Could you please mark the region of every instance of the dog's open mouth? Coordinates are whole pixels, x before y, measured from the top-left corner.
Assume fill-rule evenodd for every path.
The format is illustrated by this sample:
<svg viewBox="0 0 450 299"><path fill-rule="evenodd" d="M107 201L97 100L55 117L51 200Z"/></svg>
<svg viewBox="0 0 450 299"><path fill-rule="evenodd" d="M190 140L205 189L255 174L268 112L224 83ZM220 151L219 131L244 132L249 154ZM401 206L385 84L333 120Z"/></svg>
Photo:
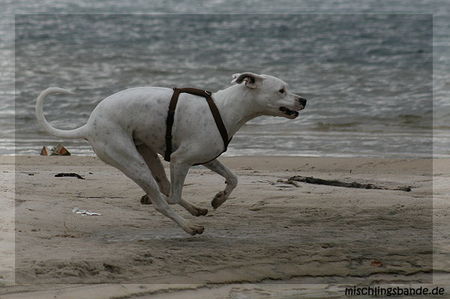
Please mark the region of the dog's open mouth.
<svg viewBox="0 0 450 299"><path fill-rule="evenodd" d="M283 106L279 108L280 111L284 113L284 114L290 118L296 118L299 114L299 112L297 111L292 110L286 107Z"/></svg>

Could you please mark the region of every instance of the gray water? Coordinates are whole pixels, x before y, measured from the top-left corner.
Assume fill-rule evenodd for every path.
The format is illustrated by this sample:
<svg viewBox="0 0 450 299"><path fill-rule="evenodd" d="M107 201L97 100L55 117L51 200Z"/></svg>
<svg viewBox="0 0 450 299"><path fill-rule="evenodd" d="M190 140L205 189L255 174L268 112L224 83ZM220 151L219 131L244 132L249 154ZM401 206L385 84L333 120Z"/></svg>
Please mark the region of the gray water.
<svg viewBox="0 0 450 299"><path fill-rule="evenodd" d="M105 97L122 89L138 86L187 86L213 90L227 88L233 73L247 71L276 75L288 82L292 90L308 99L307 107L296 120L270 117L260 117L248 123L234 138L226 155L368 156L385 157L429 157L433 154L440 157L450 157L450 85L448 76L450 68L448 11L440 9L438 2L408 1L398 4L396 13L370 3L358 13L348 11L349 1L336 1L332 4L304 14L295 1L283 1L283 5L294 7L284 11L263 0L267 9L258 14L235 13L229 7L230 1L214 1L214 6L197 7L198 14L154 14L152 10L140 10L149 14L127 14L137 11L142 3L126 4L111 0L88 11L85 0L76 3L60 2L60 7L48 7L49 1L44 1L50 14L18 14L15 18L15 105L10 99L11 86L3 83L0 123L5 128L0 149L0 154L37 154L42 146L62 142L75 154L93 154L88 144L80 140L58 140L39 129L34 117L35 97L48 86L56 86L73 90L77 96L55 96L48 99L45 106L46 115L57 128L73 128L84 124L95 105ZM172 12L170 3L177 6L177 11L195 12L195 8L181 2L162 2L156 5L160 12ZM32 4L18 1L14 11L21 13L38 11ZM403 13L407 10L417 12L431 12L440 10L441 15L419 14ZM5 45L0 50L6 54L13 49ZM15 127L6 124L15 114ZM7 66L8 55L3 55L1 64ZM62 12L77 12L77 14L59 14Z"/></svg>

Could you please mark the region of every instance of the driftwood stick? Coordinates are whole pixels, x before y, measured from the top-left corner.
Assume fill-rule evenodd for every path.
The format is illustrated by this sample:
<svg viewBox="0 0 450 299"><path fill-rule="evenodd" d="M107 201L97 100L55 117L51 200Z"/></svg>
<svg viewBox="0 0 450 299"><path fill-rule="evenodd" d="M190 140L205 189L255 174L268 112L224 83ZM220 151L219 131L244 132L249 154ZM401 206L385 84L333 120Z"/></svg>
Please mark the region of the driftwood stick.
<svg viewBox="0 0 450 299"><path fill-rule="evenodd" d="M83 177L78 174L74 173L59 173L54 176L56 177L75 177L79 179L84 179Z"/></svg>
<svg viewBox="0 0 450 299"><path fill-rule="evenodd" d="M394 190L398 190L407 192L411 192L411 186L401 186L394 188L390 188L373 184L366 184L355 182L349 182L351 183L335 180L328 180L317 178L311 177L297 176L293 176L288 179L285 183L292 184L295 182L302 182L312 184L327 185L341 187L351 188L370 189Z"/></svg>

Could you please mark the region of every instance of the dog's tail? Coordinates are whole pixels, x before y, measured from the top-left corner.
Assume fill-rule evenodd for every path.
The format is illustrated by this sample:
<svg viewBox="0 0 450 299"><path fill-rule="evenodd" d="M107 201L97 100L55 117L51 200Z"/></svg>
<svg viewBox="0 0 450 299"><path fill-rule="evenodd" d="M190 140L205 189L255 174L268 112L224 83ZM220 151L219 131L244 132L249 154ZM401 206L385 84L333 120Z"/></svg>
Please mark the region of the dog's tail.
<svg viewBox="0 0 450 299"><path fill-rule="evenodd" d="M63 130L52 127L48 122L44 116L43 111L44 100L48 95L53 94L74 94L67 90L60 88L55 87L51 87L41 92L37 99L35 110L35 113L39 124L49 133L55 136L63 138L86 138L87 128L85 124L79 128L70 130Z"/></svg>

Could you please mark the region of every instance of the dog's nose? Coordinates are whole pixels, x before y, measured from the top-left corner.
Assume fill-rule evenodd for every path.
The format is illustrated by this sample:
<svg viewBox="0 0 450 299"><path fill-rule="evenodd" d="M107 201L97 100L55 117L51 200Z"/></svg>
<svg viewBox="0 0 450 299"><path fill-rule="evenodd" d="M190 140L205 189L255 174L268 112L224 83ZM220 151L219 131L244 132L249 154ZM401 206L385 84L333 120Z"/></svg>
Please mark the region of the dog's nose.
<svg viewBox="0 0 450 299"><path fill-rule="evenodd" d="M297 99L300 104L304 107L306 106L307 100L303 98L300 97Z"/></svg>

